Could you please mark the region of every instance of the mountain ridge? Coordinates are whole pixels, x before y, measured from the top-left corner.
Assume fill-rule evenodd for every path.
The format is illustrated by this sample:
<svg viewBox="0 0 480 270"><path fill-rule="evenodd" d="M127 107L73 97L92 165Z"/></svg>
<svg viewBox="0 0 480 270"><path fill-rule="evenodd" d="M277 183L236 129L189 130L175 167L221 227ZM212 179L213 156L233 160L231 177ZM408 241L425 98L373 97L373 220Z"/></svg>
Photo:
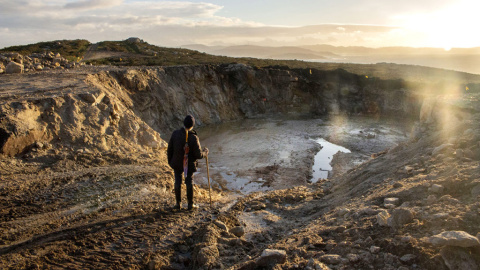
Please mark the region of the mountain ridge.
<svg viewBox="0 0 480 270"><path fill-rule="evenodd" d="M163 66L186 65L220 64L239 63L257 67L280 66L287 66L291 68L313 68L323 70L344 69L352 73L385 79L402 79L415 82L433 81L441 83L448 81L455 83L480 83L480 67L476 64L480 59L480 55L456 55L451 59L446 56L441 61L450 63L451 68L440 64L432 67L428 65L428 57L414 55L410 57L390 58L371 56L367 59L360 57L344 57L324 51L317 53L309 49L286 46L272 50L268 47L251 46L246 47L242 46L236 48L250 49L262 48L265 58L248 56L242 57L221 56L199 51L206 48L212 48L219 52L221 46L210 47L203 45L193 44L179 48L162 47L150 44L138 38L130 38L122 41L104 41L92 43L86 40L59 40L19 46L14 46L0 49L0 53L15 52L27 55L33 53L52 51L59 52L62 56L71 61L80 61L87 64L100 65L127 66ZM332 45L323 45L318 49L329 49ZM467 70L459 70L464 64L468 62ZM416 62L409 62L413 58ZM249 55L245 51L244 55Z"/></svg>

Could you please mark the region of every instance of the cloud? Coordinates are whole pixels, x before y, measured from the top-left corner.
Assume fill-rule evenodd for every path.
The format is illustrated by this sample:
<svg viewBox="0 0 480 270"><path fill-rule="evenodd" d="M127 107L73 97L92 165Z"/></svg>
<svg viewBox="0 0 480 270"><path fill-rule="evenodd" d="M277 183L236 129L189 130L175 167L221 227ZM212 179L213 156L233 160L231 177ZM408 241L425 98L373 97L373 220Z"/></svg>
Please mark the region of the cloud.
<svg viewBox="0 0 480 270"><path fill-rule="evenodd" d="M77 1L70 3L65 4L64 7L66 9L72 9L89 10L93 9L106 8L119 5L123 3L123 0L84 0L82 1Z"/></svg>
<svg viewBox="0 0 480 270"><path fill-rule="evenodd" d="M99 23L113 27L118 24L123 25L127 22L132 26L145 27L145 23L152 23L153 25L170 24L182 24L186 25L200 22L204 24L206 22L214 23L222 20L232 22L230 19L215 16L215 13L221 9L221 6L205 3L163 1L159 2L155 1L145 1L125 2L121 0L89 0L70 2L67 3L66 0L42 1L35 0L29 1L12 1L0 0L0 15L0 27L7 27L21 31L28 31L28 29L43 29L47 27L51 27L51 31L67 26L74 27L78 24L91 23Z"/></svg>
<svg viewBox="0 0 480 270"><path fill-rule="evenodd" d="M242 44L279 46L296 45L309 45L325 43L329 43L334 45L347 46L355 42L355 45L364 46L373 46L366 41L375 41L374 46L380 46L387 42L392 42L397 36L390 34L397 29L393 27L352 25L317 25L301 27L282 27L260 26L244 26L242 25L225 27L216 25L197 25L192 27L181 25L162 25L147 29L137 32L140 37L149 42L156 44L167 46L176 46L197 43L212 45L225 44L223 45ZM339 31L337 27L343 27L346 31ZM379 37L386 38L382 42Z"/></svg>
<svg viewBox="0 0 480 270"><path fill-rule="evenodd" d="M179 46L192 43L215 44L260 44L278 46L285 45L312 44L326 43L344 46L353 44L363 46L406 45L410 34L405 32L399 35L399 28L386 26L345 24L324 24L294 27L266 25L255 21L247 21L231 16L220 16L226 13L222 5L204 2L171 1L115 0L17 0L0 0L0 29L9 29L1 31L0 47L50 40L83 38L93 42L105 40L122 40L132 36L137 36L153 44L167 46Z"/></svg>
<svg viewBox="0 0 480 270"><path fill-rule="evenodd" d="M11 16L13 15L22 16L25 14L32 12L42 12L46 6L42 1L36 0L29 1L25 0L11 1L13 0L0 0L0 14L3 16Z"/></svg>

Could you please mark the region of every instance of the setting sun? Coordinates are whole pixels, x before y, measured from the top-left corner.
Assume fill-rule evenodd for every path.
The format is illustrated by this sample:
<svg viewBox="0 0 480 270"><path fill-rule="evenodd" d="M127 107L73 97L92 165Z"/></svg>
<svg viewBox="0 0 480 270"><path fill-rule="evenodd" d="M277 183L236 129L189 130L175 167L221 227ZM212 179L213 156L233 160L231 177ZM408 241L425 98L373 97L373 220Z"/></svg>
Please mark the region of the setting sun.
<svg viewBox="0 0 480 270"><path fill-rule="evenodd" d="M462 48L479 46L480 42L480 37L473 30L474 26L478 24L478 10L480 10L480 2L470 0L466 0L451 5L442 9L429 13L414 13L396 17L398 18L406 29L412 31L417 32L423 35L423 46L427 46L443 48L447 51L454 47L458 47ZM418 41L412 41L412 43L418 43Z"/></svg>

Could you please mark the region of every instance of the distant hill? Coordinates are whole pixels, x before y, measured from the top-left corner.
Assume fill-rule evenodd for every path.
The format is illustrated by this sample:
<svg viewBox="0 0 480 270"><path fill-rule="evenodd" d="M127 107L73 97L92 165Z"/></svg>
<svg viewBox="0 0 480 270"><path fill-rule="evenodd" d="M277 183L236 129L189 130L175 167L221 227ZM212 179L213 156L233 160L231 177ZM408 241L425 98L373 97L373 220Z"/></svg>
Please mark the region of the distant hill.
<svg viewBox="0 0 480 270"><path fill-rule="evenodd" d="M290 59L297 60L319 60L328 59L328 58L322 55L305 53L280 53L278 54L270 55L266 58L271 59L281 59L286 60Z"/></svg>
<svg viewBox="0 0 480 270"><path fill-rule="evenodd" d="M357 47L336 47L327 45L307 46L309 48L291 47L237 46L228 48L222 47L210 47L203 45L187 45L193 49L162 47L150 44L138 38L130 38L122 41L104 41L93 44L86 40L60 40L20 46L14 46L0 49L0 52L17 52L26 55L36 52L51 51L60 53L63 57L81 61L95 65L138 66L160 66L187 65L240 63L260 68L270 66L275 66L281 68L312 68L324 70L332 70L340 68L356 74L385 79L402 79L413 82L432 82L442 84L447 82L457 84L480 83L480 75L472 74L437 68L432 68L404 63L397 64L393 61L381 61L382 56L367 63L358 64L331 60L340 57L345 57L339 54L348 50L368 52L373 48ZM457 54L452 56L461 61L451 61L451 64L463 65L468 62L472 66L476 66L480 59L480 55L467 55ZM213 50L217 53L238 53L250 57L234 57L215 55L195 50L192 48ZM409 55L417 60L422 59L422 55ZM256 49L258 58L252 57L250 53ZM353 59L360 63L365 59L356 59L350 55L350 60ZM370 54L369 57L376 58L377 54ZM464 51L476 52L475 48ZM331 53L326 51L334 51L339 53ZM404 56L400 60L409 58ZM477 88L470 85L470 89ZM301 61L306 58L310 61Z"/></svg>
<svg viewBox="0 0 480 270"><path fill-rule="evenodd" d="M290 46L278 47L255 46L251 45L243 45L241 46L232 46L219 49L213 49L209 48L207 52L216 55L220 55L234 57L250 57L272 59L300 59L304 60L315 59L326 59L335 57L339 57L333 53L329 52L315 51L299 47Z"/></svg>
<svg viewBox="0 0 480 270"><path fill-rule="evenodd" d="M480 47L472 48L454 48L447 50L440 48L387 47L373 48L358 46L335 46L323 44L315 45L280 47L256 46L251 45L235 46L208 46L197 44L193 45L185 45L184 47L203 52L220 56L241 57L251 57L272 59L293 60L305 60L323 62L333 62L367 64L372 64L385 62L389 63L419 65L461 71L476 74L480 74Z"/></svg>
<svg viewBox="0 0 480 270"><path fill-rule="evenodd" d="M424 55L429 54L443 54L447 53L444 49L440 48L424 48L402 47L387 47L373 48L358 46L346 46L348 47L340 46L334 46L321 44L319 45L312 45L300 46L313 51L328 51L336 54L343 55L356 55L385 54L389 55L404 54L420 54Z"/></svg>
<svg viewBox="0 0 480 270"><path fill-rule="evenodd" d="M189 44L187 45L182 45L181 48L185 48L187 49L194 50L211 54L211 52L224 49L226 47L224 46L211 46L200 44Z"/></svg>
<svg viewBox="0 0 480 270"><path fill-rule="evenodd" d="M268 55L279 54L278 52L287 53L319 53L324 56L329 56L334 57L350 55L437 55L480 55L480 47L468 48L454 48L447 50L440 48L435 48L423 47L418 48L412 47L386 47L374 48L359 46L336 46L324 44L312 45L275 47L250 45L220 46L209 46L201 44L189 44L181 47L218 55L222 55L236 57L264 57Z"/></svg>

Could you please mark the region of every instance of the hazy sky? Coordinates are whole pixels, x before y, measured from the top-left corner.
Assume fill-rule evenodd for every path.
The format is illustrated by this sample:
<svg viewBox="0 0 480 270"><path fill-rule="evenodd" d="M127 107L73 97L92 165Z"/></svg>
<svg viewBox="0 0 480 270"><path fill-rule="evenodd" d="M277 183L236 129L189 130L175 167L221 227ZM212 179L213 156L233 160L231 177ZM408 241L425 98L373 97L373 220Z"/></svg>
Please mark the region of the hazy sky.
<svg viewBox="0 0 480 270"><path fill-rule="evenodd" d="M447 49L453 47L480 47L479 25L480 1L476 0L318 0L231 0L177 1L113 0L0 0L0 48L7 46L62 39L86 39L92 42L107 40L121 40L131 37L138 37L152 44L175 47L195 43L210 45L256 44L277 46L307 44L326 44L346 46L366 46L373 47L390 46L441 47Z"/></svg>

